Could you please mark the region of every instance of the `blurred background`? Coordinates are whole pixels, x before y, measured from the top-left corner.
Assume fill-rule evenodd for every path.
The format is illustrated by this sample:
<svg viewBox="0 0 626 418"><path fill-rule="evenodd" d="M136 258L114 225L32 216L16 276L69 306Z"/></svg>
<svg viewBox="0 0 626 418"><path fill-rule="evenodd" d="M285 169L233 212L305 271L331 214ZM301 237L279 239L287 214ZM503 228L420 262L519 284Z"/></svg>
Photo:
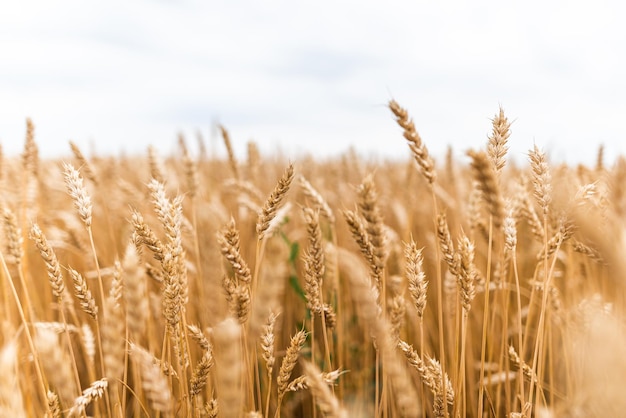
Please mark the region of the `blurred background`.
<svg viewBox="0 0 626 418"><path fill-rule="evenodd" d="M317 1L164 1L150 0L92 2L65 0L4 2L0 8L0 141L6 155L22 152L26 116L34 119L37 140L43 156L69 155L68 140L76 142L85 153L143 153L151 142L164 153L175 149L177 133L183 133L192 147L201 132L210 152L224 153L215 127L219 122L229 129L237 153L244 154L247 141L255 139L263 153L280 152L293 159L306 152L328 157L354 147L362 156L408 157L409 151L385 103L392 97L409 110L423 139L435 156L442 156L449 144L460 159L467 149L483 146L490 131L490 120L501 105L513 123L510 155L522 162L533 143L546 150L553 162L594 163L599 144L605 144L607 164L626 151L626 27L623 23L626 9L620 2L547 2Z"/></svg>

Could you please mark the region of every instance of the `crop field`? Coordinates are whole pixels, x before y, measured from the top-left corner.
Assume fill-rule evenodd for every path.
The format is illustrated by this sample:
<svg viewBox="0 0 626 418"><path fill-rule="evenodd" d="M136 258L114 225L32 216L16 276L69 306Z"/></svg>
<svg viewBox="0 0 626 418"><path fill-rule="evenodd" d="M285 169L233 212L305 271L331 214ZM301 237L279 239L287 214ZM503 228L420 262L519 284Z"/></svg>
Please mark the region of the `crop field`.
<svg viewBox="0 0 626 418"><path fill-rule="evenodd" d="M389 124L398 123L396 141L407 143L406 158L399 161L372 161L359 156L357 151L331 158L305 157L291 162L278 155L261 155L255 142L249 142L246 155L235 155L227 127L219 127L228 159L210 156L203 140L179 137L176 151L166 156L151 147L142 156L88 156L72 142L64 159L40 159L34 122L27 120L24 150L20 157L0 157L2 233L0 247L0 417L412 417L615 417L624 415L626 374L625 283L626 159L605 165L601 146L595 166L553 165L539 145L528 144L529 153L515 162L507 154L511 125L501 108L486 127L484 149L452 150L435 160L406 109L391 100Z"/></svg>

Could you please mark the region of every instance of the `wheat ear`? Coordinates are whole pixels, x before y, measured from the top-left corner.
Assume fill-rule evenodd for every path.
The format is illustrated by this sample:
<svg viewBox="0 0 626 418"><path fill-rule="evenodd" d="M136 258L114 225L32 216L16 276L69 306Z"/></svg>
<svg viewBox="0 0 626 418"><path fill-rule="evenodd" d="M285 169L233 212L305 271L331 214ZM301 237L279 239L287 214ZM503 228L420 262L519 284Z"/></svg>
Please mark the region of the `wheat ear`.
<svg viewBox="0 0 626 418"><path fill-rule="evenodd" d="M273 376L273 370L275 362L275 338L274 329L278 314L271 312L263 328L261 339L262 356L266 364L266 368L268 381L267 397L265 411L265 416L269 418L269 406L271 395Z"/></svg>
<svg viewBox="0 0 626 418"><path fill-rule="evenodd" d="M82 275L75 270L68 266L68 272L69 272L73 282L76 296L83 311L89 315L95 320L97 320L98 308L96 302L87 286L86 282Z"/></svg>
<svg viewBox="0 0 626 418"><path fill-rule="evenodd" d="M334 214L332 210L326 201L322 196L311 184L304 176L300 176L300 183L307 198L308 198L314 203L314 207L319 210L322 215L331 223L335 223L335 218Z"/></svg>
<svg viewBox="0 0 626 418"><path fill-rule="evenodd" d="M210 369L213 367L214 361L211 347L205 351L200 361L196 367L194 371L190 380L190 395L194 397L198 396L206 385Z"/></svg>
<svg viewBox="0 0 626 418"><path fill-rule="evenodd" d="M473 174L481 191L489 212L492 217L494 228L500 228L504 217L504 205L498 182L494 168L486 153L482 151L477 152L470 150L468 153L472 160L471 166Z"/></svg>
<svg viewBox="0 0 626 418"><path fill-rule="evenodd" d="M99 185L98 177L94 171L92 166L88 160L81 151L79 147L72 141L69 141L70 147L73 154L80 164L80 168L81 168L86 178L90 181L95 185Z"/></svg>
<svg viewBox="0 0 626 418"><path fill-rule="evenodd" d="M22 392L15 389L19 387L19 379L17 363L17 353L18 355L17 344L13 341L9 341L0 351L0 416L20 418L27 418L24 409Z"/></svg>
<svg viewBox="0 0 626 418"><path fill-rule="evenodd" d="M532 179L534 190L534 195L540 206L543 212L544 216L547 216L552 198L551 176L545 154L535 145L529 154L532 172Z"/></svg>
<svg viewBox="0 0 626 418"><path fill-rule="evenodd" d="M307 362L303 362L303 367L306 378L307 384L313 395L318 407L325 417L332 418L343 418L348 416L346 412L341 406L338 400L329 388L326 382L322 379L322 375L319 369L313 363Z"/></svg>
<svg viewBox="0 0 626 418"><path fill-rule="evenodd" d="M302 349L306 341L307 335L304 330L300 330L292 337L285 356L282 360L277 379L278 401L275 417L280 417L280 412L282 400L287 390L292 371L296 365Z"/></svg>
<svg viewBox="0 0 626 418"><path fill-rule="evenodd" d="M377 278L381 274L378 270L377 265L374 260L374 248L367 233L364 222L360 216L354 211L344 210L343 214L352 236L366 260L372 273L372 277Z"/></svg>
<svg viewBox="0 0 626 418"><path fill-rule="evenodd" d="M307 306L315 315L321 315L323 311L322 307L323 303L321 294L323 279L325 271L324 254L322 240L321 230L319 226L319 212L309 208L303 208L303 214L307 228L307 233L309 240L309 247L304 256L305 276L305 294L307 301Z"/></svg>
<svg viewBox="0 0 626 418"><path fill-rule="evenodd" d="M398 104L394 99L389 102L389 107L393 114L395 115L397 124L404 129L404 133L403 134L414 156L416 162L420 168L423 175L431 186L433 185L436 179L436 174L433 160L429 154L428 150L416 130L413 122L410 118L407 111Z"/></svg>
<svg viewBox="0 0 626 418"><path fill-rule="evenodd" d="M269 227L271 222L285 197L289 189L294 176L294 168L293 164L290 164L285 171L272 192L264 204L258 216L256 231L257 231L259 241L261 241L265 238L265 234Z"/></svg>
<svg viewBox="0 0 626 418"><path fill-rule="evenodd" d="M51 417L54 418L62 418L62 409L60 401L58 394L52 391L47 391L47 402Z"/></svg>
<svg viewBox="0 0 626 418"><path fill-rule="evenodd" d="M150 176L156 180L161 183L165 183L165 167L163 163L154 146L150 145L148 148L148 160L150 171Z"/></svg>
<svg viewBox="0 0 626 418"><path fill-rule="evenodd" d="M81 219L87 228L91 227L92 219L92 205L90 197L83 183L83 180L78 171L69 163L63 163L65 181L68 193L72 198Z"/></svg>
<svg viewBox="0 0 626 418"><path fill-rule="evenodd" d="M234 152L231 141L230 136L226 128L220 125L219 128L222 135L223 141L227 151L228 155L229 164L235 178L240 179L237 161Z"/></svg>
<svg viewBox="0 0 626 418"><path fill-rule="evenodd" d="M422 250L417 248L416 242L412 241L405 245L405 259L406 265L405 267L408 284L408 289L417 312L419 318L422 320L427 301L427 296L428 282L422 267L423 261Z"/></svg>
<svg viewBox="0 0 626 418"><path fill-rule="evenodd" d="M102 398L104 394L108 387L108 381L104 378L92 383L88 388L83 391L82 395L76 398L73 405L68 414L72 417L75 416L83 416L85 413L85 408L95 400Z"/></svg>
<svg viewBox="0 0 626 418"><path fill-rule="evenodd" d="M130 344L130 355L138 364L140 371L141 384L143 389L152 409L159 412L164 417L168 417L172 416L172 409L173 403L172 394L166 377L155 360L154 356L144 348L134 344Z"/></svg>
<svg viewBox="0 0 626 418"><path fill-rule="evenodd" d="M215 349L214 354L218 395L220 403L220 415L226 417L235 417L239 416L243 410L244 400L244 392L242 384L242 378L245 372L244 368L242 348L242 326L233 318L228 318L216 326L213 331L213 341Z"/></svg>
<svg viewBox="0 0 626 418"><path fill-rule="evenodd" d="M359 211L365 221L366 232L373 251L372 254L373 270L377 273L376 278L378 289L381 294L382 300L382 306L385 306L385 294L384 271L386 260L388 256L387 247L387 239L382 216L378 200L378 194L372 176L369 174L357 188Z"/></svg>
<svg viewBox="0 0 626 418"><path fill-rule="evenodd" d="M501 106L497 115L492 120L492 132L488 139L487 152L496 173L499 174L506 163L505 158L508 148L507 143L511 134L510 129L511 124L505 116L503 108Z"/></svg>
<svg viewBox="0 0 626 418"><path fill-rule="evenodd" d="M124 283L124 301L125 299L127 322L129 331L137 338L144 334L148 317L149 310L149 306L146 286L145 273L140 267L140 258L135 246L131 242L127 246L122 263Z"/></svg>

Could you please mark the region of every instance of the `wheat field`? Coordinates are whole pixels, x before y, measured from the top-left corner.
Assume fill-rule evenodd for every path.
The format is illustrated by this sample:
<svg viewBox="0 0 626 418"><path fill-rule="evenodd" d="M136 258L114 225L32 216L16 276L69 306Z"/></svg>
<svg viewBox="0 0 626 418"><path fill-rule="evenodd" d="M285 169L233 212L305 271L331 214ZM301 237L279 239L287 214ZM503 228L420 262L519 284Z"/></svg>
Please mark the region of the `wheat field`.
<svg viewBox="0 0 626 418"><path fill-rule="evenodd" d="M2 228L1 271L0 410L1 417L506 417L619 417L626 411L623 386L626 381L625 278L626 160L620 157L612 167L605 166L601 147L595 167L552 165L539 147L531 146L524 164L515 164L507 155L511 124L501 108L495 115L483 150L453 150L435 162L406 110L393 100L389 103L390 123L398 122L397 140L408 144L406 161L371 162L353 153L324 160L310 156L295 162L261 154L251 141L246 156L235 156L227 128L220 128L228 159L209 157L201 137L191 153L187 139L180 135L175 153L164 156L150 146L145 156L88 157L72 142L64 160L39 159L34 123L27 121L24 151L20 158L0 158Z"/></svg>

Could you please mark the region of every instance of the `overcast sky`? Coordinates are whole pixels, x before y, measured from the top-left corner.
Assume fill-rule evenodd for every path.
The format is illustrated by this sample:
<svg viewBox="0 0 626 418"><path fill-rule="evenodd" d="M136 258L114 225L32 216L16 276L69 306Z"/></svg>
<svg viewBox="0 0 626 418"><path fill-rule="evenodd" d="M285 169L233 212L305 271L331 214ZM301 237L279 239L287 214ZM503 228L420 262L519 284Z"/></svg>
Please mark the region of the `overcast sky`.
<svg viewBox="0 0 626 418"><path fill-rule="evenodd" d="M430 152L440 156L450 143L457 154L484 145L499 104L513 121L510 153L522 159L534 143L546 150L553 161L593 162L599 144L605 144L608 158L626 152L626 7L616 1L574 2L325 1L132 1L18 1L0 5L0 141L6 153L21 152L27 116L36 123L36 138L44 156L67 155L70 138L88 152L93 149L100 153L144 152L150 142L165 152L174 149L177 132L184 132L193 146L198 129L208 138L216 122L228 127L237 150L243 157L247 140L254 139L266 154L280 148L292 159L305 150L324 156L344 151L351 145L366 155L405 156L409 151L385 104L393 97L408 109ZM214 138L215 150L223 148Z"/></svg>

